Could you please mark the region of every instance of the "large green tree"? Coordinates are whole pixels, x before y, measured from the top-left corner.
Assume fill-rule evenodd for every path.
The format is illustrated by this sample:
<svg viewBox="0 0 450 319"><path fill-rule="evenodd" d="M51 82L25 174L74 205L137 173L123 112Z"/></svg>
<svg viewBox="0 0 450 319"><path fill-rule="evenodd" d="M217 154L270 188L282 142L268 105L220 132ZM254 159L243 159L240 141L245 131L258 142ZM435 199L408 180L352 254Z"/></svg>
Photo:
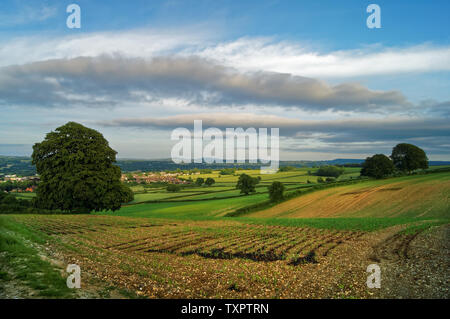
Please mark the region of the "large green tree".
<svg viewBox="0 0 450 319"><path fill-rule="evenodd" d="M112 149L101 133L74 122L68 123L47 134L45 139L40 143L36 143L33 147L32 161L36 168L41 180L37 189L37 197L36 202L39 208L56 209L72 212L86 212L108 210L118 210L122 203L131 201L133 197L132 191L120 182L121 172L119 167L115 165L117 152Z"/></svg>
<svg viewBox="0 0 450 319"><path fill-rule="evenodd" d="M371 157L367 157L365 161L362 165L362 167L360 175L363 176L373 177L378 179L389 175L393 173L394 169L394 165L390 158L382 154L376 154Z"/></svg>
<svg viewBox="0 0 450 319"><path fill-rule="evenodd" d="M213 186L211 185L215 184L215 180L213 178L209 177L205 180L205 185L209 186Z"/></svg>
<svg viewBox="0 0 450 319"><path fill-rule="evenodd" d="M269 197L272 202L274 202L282 200L284 197L285 186L281 182L277 181L274 181L268 188L269 193Z"/></svg>
<svg viewBox="0 0 450 319"><path fill-rule="evenodd" d="M237 183L236 188L239 189L241 194L245 194L247 195L256 191L255 186L259 183L259 179L258 178L254 178L246 174L241 174L239 178Z"/></svg>
<svg viewBox="0 0 450 319"><path fill-rule="evenodd" d="M392 151L391 158L393 162L395 167L399 170L403 171L410 172L417 169L424 169L428 168L428 159L425 152L420 148L414 145L405 143L402 143L395 146Z"/></svg>

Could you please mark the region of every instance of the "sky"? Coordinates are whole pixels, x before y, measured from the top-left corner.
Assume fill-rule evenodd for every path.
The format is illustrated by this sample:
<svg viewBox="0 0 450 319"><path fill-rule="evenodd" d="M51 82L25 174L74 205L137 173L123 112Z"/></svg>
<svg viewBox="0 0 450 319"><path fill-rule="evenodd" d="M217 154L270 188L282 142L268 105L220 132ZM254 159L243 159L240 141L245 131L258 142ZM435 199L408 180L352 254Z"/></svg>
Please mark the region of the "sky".
<svg viewBox="0 0 450 319"><path fill-rule="evenodd" d="M450 36L449 1L364 0L268 1L173 0L165 1L44 1L2 0L0 15L0 155L31 155L33 144L45 139L45 134L70 121L78 122L101 132L118 153L118 158L169 158L174 141L169 138L173 129L183 127L193 130L193 120L202 120L204 128L280 128L280 160L322 160L338 158L364 158L379 152L388 155L397 143L412 143L424 149L430 160L450 160ZM73 3L79 5L81 12L81 28L68 28L66 7ZM381 8L381 28L367 28L366 21L370 14L365 10L373 2Z"/></svg>

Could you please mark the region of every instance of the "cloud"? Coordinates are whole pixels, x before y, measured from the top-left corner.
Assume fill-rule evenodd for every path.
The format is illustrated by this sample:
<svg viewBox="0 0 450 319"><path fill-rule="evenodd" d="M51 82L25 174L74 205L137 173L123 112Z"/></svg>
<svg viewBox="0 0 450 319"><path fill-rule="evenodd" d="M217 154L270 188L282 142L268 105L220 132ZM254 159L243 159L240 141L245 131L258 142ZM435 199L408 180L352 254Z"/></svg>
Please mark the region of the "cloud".
<svg viewBox="0 0 450 319"><path fill-rule="evenodd" d="M448 142L450 136L450 120L443 118L432 117L426 118L408 118L404 117L392 118L359 118L324 120L305 120L289 118L272 115L265 115L249 113L203 113L199 114L183 114L159 118L124 118L107 121L100 121L95 124L105 127L114 127L171 130L181 126L192 130L194 120L202 120L203 128L216 127L220 129L241 127L245 129L249 127L258 128L278 128L282 139L280 144L284 152L308 152L364 154L372 154L376 152L388 153L395 144L402 142L409 142L420 146L433 154L450 154L450 146Z"/></svg>
<svg viewBox="0 0 450 319"><path fill-rule="evenodd" d="M415 72L419 73L439 71L450 71L450 46L434 46L427 44L413 46L402 48L388 48L380 46L371 46L360 49L335 51L324 53L318 52L307 48L298 43L286 41L277 41L271 38L242 38L237 40L225 43L219 43L200 50L186 49L186 53L210 59L214 59L224 65L246 70L262 70L322 78L343 78L373 75L400 74Z"/></svg>
<svg viewBox="0 0 450 319"><path fill-rule="evenodd" d="M2 41L0 45L0 66L29 63L54 59L70 59L78 57L95 57L103 55L119 55L131 58L148 58L176 53L188 47L201 47L213 39L218 34L213 34L203 25L195 25L177 29L162 29L150 28L119 31L108 31L49 37L44 35L35 35L31 37L17 37Z"/></svg>
<svg viewBox="0 0 450 319"><path fill-rule="evenodd" d="M199 114L183 114L160 118L125 118L108 121L98 121L99 125L111 127L126 127L171 129L182 127L191 128L195 120L202 120L203 128L216 127L221 129L241 127L246 128L250 127L259 128L279 128L281 135L300 138L316 138L333 142L337 142L350 139L355 142L399 139L406 138L417 138L437 136L450 136L450 120L443 118L379 118L375 119L367 118L359 118L324 120L303 120L270 115L262 115L250 113L201 113Z"/></svg>
<svg viewBox="0 0 450 319"><path fill-rule="evenodd" d="M21 5L18 9L18 13L4 13L0 14L0 27L8 27L28 24L32 23L41 22L45 21L55 16L57 12L57 8L53 6L41 5L43 6L29 6Z"/></svg>
<svg viewBox="0 0 450 319"><path fill-rule="evenodd" d="M0 44L0 65L20 64L51 59L73 58L81 56L95 57L106 54L119 54L126 57L146 59L168 54L184 57L195 56L214 61L218 64L244 71L267 71L315 78L334 79L399 74L450 71L450 46L438 46L428 43L403 47L385 47L380 44L345 50L322 52L295 41L281 41L274 37L245 37L226 42L221 39L223 32L204 24L199 24L175 29L162 29L152 28L107 32L94 32L68 36L67 35L49 38L44 36L22 37L9 39ZM36 17L46 17L45 13Z"/></svg>
<svg viewBox="0 0 450 319"><path fill-rule="evenodd" d="M375 112L385 109L393 110L411 106L399 91L377 91L371 90L357 83L343 83L336 85L330 85L323 81L305 77L272 72L243 72L196 57L185 58L175 57L160 57L151 59L127 58L116 56L103 56L95 58L83 57L71 59L58 59L0 68L0 102L5 103L27 104L42 106L90 105L94 106L111 105L127 102L146 102L175 97L195 104L207 106L240 106L250 104L290 107L316 111L333 110Z"/></svg>

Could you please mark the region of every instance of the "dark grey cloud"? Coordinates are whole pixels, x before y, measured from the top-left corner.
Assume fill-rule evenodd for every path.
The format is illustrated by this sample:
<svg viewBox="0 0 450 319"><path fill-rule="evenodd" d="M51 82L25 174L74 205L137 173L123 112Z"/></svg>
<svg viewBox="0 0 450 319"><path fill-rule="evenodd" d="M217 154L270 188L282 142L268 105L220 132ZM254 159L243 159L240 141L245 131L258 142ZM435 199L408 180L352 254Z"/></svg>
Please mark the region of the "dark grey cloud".
<svg viewBox="0 0 450 319"><path fill-rule="evenodd" d="M216 127L220 129L241 127L245 129L249 127L260 128L279 128L280 135L284 140L282 144L284 150L293 151L316 151L331 153L345 153L372 152L377 149L381 151L390 151L393 145L402 142L407 142L419 145L429 152L436 154L450 154L450 121L445 118L430 117L426 118L395 118L373 119L362 118L358 119L342 119L315 121L294 119L268 115L259 115L247 113L208 113L204 114L185 114L161 118L141 118L137 119L127 118L98 122L97 124L107 127L129 127L149 129L171 130L178 127L185 127L192 130L194 120L202 120L203 128Z"/></svg>
<svg viewBox="0 0 450 319"><path fill-rule="evenodd" d="M288 74L265 72L240 72L234 69L222 66L201 58L185 58L163 57L148 60L137 58L126 58L114 56L102 56L100 57L84 57L43 61L29 64L4 67L0 69L0 102L11 104L47 106L74 106L78 105L95 106L117 105L126 102L156 101L166 98L176 98L185 100L191 103L208 106L224 105L237 106L249 104L268 105L303 108L309 110L336 110L369 112L390 109L398 110L411 105L399 91L377 91L371 90L357 83L346 83L331 85L319 80Z"/></svg>
<svg viewBox="0 0 450 319"><path fill-rule="evenodd" d="M370 118L359 118L324 120L304 120L267 115L260 115L248 113L204 113L202 114L183 114L161 118L125 118L98 122L98 124L105 126L153 128L166 129L173 129L177 127L192 127L194 120L202 120L203 128L216 127L222 129L229 127L276 127L280 129L280 134L285 136L310 137L321 134L331 142L338 142L342 139L347 139L351 137L352 141L388 139L414 138L440 136L450 136L450 122L448 118L380 118L376 119Z"/></svg>

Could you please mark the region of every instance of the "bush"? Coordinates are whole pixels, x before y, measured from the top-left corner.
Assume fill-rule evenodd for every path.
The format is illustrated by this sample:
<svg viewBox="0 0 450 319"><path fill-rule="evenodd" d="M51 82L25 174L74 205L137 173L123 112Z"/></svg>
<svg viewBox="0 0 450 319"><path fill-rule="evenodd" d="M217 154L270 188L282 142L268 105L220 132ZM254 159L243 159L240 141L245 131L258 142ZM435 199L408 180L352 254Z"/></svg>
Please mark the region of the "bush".
<svg viewBox="0 0 450 319"><path fill-rule="evenodd" d="M236 170L233 168L224 168L226 169L222 169L220 172L220 175L232 175L234 174Z"/></svg>
<svg viewBox="0 0 450 319"><path fill-rule="evenodd" d="M177 192L181 190L181 187L179 185L175 184L169 184L166 189L169 192Z"/></svg>
<svg viewBox="0 0 450 319"><path fill-rule="evenodd" d="M331 166L321 166L316 173L317 176L332 177L338 178L338 177L344 173L345 169L341 167Z"/></svg>

